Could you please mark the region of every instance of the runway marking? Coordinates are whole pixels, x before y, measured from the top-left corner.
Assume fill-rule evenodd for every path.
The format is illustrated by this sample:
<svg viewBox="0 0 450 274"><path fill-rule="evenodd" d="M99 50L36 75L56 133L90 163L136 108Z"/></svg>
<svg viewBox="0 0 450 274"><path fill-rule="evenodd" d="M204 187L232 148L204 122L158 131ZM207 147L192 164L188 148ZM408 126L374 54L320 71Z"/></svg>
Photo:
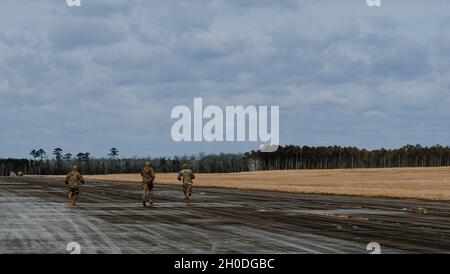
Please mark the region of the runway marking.
<svg viewBox="0 0 450 274"><path fill-rule="evenodd" d="M64 242L68 243L71 239L80 237L82 240L84 253L96 253L93 242L85 231L87 228L93 231L93 237L102 239L108 246L107 253L120 253L120 250L109 237L104 234L100 229L84 216L78 216L79 213L67 209L66 205L60 203L46 204L36 201L36 199L32 202L28 202L24 207L23 203L15 202L2 203L0 214L1 218L0 239L11 241L17 239L23 242L20 246L20 252L33 252L34 249L48 245L48 251L56 253L61 253L63 249L55 249L53 242L57 242L56 237L62 238ZM23 197L16 197L12 194L4 190L0 193L9 197L0 197L0 200L24 200ZM99 224L103 221L98 220Z"/></svg>

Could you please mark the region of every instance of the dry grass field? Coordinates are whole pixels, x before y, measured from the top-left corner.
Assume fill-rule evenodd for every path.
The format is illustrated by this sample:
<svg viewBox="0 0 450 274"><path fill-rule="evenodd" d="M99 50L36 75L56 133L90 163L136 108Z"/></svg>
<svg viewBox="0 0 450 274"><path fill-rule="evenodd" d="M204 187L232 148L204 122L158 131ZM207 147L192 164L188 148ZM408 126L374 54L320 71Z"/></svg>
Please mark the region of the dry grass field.
<svg viewBox="0 0 450 274"><path fill-rule="evenodd" d="M436 200L450 200L450 168L397 168L395 169L364 169L342 170L304 170L282 171L269 171L225 174L197 174L195 181L195 186L274 191L292 192L312 194L347 195L374 197L409 198ZM140 182L140 174L113 174L107 175L84 176L88 180L101 180L119 182ZM174 185L181 184L176 180L177 175L173 173L157 173L156 184L169 184Z"/></svg>

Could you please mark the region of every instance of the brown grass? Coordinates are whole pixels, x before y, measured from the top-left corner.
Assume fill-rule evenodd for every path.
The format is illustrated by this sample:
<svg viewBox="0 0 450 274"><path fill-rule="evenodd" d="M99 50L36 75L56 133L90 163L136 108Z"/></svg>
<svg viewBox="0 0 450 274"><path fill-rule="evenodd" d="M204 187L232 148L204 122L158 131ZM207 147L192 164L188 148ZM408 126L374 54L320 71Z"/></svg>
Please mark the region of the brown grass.
<svg viewBox="0 0 450 274"><path fill-rule="evenodd" d="M284 171L270 171L226 174L197 174L195 181L195 186L232 188L239 189L259 190L293 192L315 194L348 195L375 197L410 198L436 200L450 200L450 168L399 168L397 169L365 169L343 170L306 170ZM120 182L140 182L140 174L117 174L113 175L106 175L84 176L88 180L102 180ZM160 174L156 175L156 183L179 185L176 174Z"/></svg>

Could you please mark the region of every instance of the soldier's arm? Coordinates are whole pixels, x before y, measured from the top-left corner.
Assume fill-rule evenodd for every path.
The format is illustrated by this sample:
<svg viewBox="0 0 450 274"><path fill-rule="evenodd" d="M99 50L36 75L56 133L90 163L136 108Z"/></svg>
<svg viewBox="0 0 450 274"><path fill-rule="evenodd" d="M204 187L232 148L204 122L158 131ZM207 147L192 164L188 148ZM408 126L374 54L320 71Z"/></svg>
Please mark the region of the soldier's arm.
<svg viewBox="0 0 450 274"><path fill-rule="evenodd" d="M151 176L154 181L155 178L155 173L153 169L151 171Z"/></svg>
<svg viewBox="0 0 450 274"><path fill-rule="evenodd" d="M80 180L82 184L85 184L85 181L82 175L80 175Z"/></svg>
<svg viewBox="0 0 450 274"><path fill-rule="evenodd" d="M191 175L191 179L195 179L195 174L193 172Z"/></svg>
<svg viewBox="0 0 450 274"><path fill-rule="evenodd" d="M178 179L177 177L178 181L181 181L182 176L181 175L181 171L178 175Z"/></svg>
<svg viewBox="0 0 450 274"><path fill-rule="evenodd" d="M65 184L68 185L69 177L69 175L67 175L65 179Z"/></svg>

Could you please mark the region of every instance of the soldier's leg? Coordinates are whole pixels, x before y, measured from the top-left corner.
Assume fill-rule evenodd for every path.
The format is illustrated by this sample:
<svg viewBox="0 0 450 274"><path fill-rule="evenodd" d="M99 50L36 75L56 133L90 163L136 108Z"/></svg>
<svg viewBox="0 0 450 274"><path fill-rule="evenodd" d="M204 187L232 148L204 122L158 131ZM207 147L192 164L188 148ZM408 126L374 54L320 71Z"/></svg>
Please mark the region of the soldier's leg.
<svg viewBox="0 0 450 274"><path fill-rule="evenodd" d="M190 185L188 189L188 193L189 199L191 197L192 193L192 185Z"/></svg>
<svg viewBox="0 0 450 274"><path fill-rule="evenodd" d="M153 204L153 185L152 183L149 187L149 200L150 204Z"/></svg>
<svg viewBox="0 0 450 274"><path fill-rule="evenodd" d="M69 189L68 198L70 201L72 198L73 193L71 189Z"/></svg>
<svg viewBox="0 0 450 274"><path fill-rule="evenodd" d="M185 185L183 185L183 188L184 200L187 205L187 197L186 199L187 195L186 197L187 190L187 186Z"/></svg>
<svg viewBox="0 0 450 274"><path fill-rule="evenodd" d="M184 185L184 190L185 200L186 206L189 202L191 193L191 187L190 185L186 185L185 187Z"/></svg>
<svg viewBox="0 0 450 274"><path fill-rule="evenodd" d="M77 201L79 194L79 189L74 189L72 193L72 205L75 205Z"/></svg>
<svg viewBox="0 0 450 274"><path fill-rule="evenodd" d="M146 207L146 203L148 200L148 188L147 184L143 183L142 188L143 186L143 194L142 198L143 202L143 206Z"/></svg>

